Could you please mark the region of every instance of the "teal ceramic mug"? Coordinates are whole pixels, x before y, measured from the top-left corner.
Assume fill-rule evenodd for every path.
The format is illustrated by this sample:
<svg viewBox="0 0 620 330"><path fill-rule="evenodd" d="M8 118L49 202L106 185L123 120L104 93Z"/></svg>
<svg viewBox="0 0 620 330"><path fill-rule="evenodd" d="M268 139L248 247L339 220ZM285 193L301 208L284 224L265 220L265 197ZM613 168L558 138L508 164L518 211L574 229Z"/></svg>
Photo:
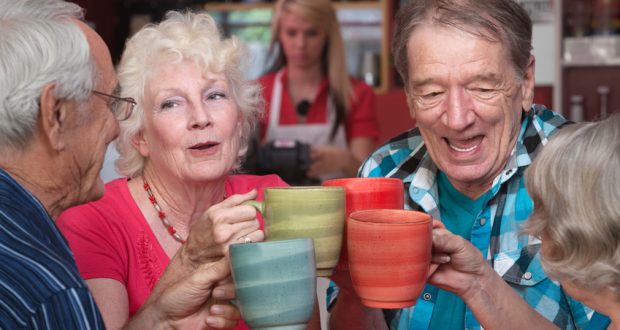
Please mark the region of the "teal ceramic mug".
<svg viewBox="0 0 620 330"><path fill-rule="evenodd" d="M233 244L229 247L232 275L235 287L236 297L235 303L239 308L246 324L252 329L267 329L290 330L305 329L312 315L316 297L316 270L313 240L306 238L300 239L240 244Z"/></svg>
<svg viewBox="0 0 620 330"><path fill-rule="evenodd" d="M268 241L291 239L304 237L313 239L316 256L317 276L331 276L339 258L344 230L345 212L345 189L341 187L306 186L302 187L290 187L268 188L264 190L264 198L262 202L253 200L244 202L253 206L262 214L265 225L265 234Z"/></svg>

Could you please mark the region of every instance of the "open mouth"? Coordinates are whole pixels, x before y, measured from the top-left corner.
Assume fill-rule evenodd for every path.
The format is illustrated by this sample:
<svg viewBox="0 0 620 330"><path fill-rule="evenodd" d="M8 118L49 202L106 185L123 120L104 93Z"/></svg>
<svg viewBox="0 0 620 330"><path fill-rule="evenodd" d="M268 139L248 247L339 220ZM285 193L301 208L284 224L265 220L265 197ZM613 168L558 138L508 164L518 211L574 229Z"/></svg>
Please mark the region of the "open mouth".
<svg viewBox="0 0 620 330"><path fill-rule="evenodd" d="M199 143L194 145L190 147L190 149L195 150L206 150L218 145L220 143L214 142L208 142L204 143Z"/></svg>
<svg viewBox="0 0 620 330"><path fill-rule="evenodd" d="M445 138L446 142L450 148L458 152L464 153L473 151L478 148L482 141L483 137L481 136L477 136L472 138L461 140L452 140Z"/></svg>

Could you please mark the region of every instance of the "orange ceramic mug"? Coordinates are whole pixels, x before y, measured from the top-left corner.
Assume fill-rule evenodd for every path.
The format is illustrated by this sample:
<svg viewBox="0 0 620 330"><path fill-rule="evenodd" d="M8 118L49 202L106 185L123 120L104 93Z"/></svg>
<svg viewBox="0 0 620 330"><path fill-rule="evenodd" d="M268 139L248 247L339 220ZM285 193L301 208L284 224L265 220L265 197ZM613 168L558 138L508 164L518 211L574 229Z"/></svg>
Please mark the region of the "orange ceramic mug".
<svg viewBox="0 0 620 330"><path fill-rule="evenodd" d="M364 305L375 308L402 308L414 305L426 283L431 263L432 239L432 232L433 226L441 226L440 222L434 223L430 215L418 211L386 209L359 210L350 214L347 224L347 241L349 269L354 290L360 298Z"/></svg>
<svg viewBox="0 0 620 330"><path fill-rule="evenodd" d="M379 177L356 177L352 178L340 178L323 181L322 186L340 186L345 188L346 202L346 210L345 215L347 219L352 212L360 210L371 209L403 209L404 205L404 185L402 179ZM346 238L346 221L343 236L343 244L340 255L340 258L336 267L338 270L347 271L349 267L347 262L348 256Z"/></svg>

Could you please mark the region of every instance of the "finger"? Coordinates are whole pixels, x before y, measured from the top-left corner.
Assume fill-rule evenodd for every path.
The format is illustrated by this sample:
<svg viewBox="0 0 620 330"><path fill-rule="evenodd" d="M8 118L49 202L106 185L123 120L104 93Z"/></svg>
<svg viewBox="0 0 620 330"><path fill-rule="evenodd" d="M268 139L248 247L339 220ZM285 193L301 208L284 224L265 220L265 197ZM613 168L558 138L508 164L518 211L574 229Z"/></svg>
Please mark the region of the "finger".
<svg viewBox="0 0 620 330"><path fill-rule="evenodd" d="M256 228L252 228L248 230L240 230L236 233L234 238L230 241L231 244L248 243L255 243L264 241L265 235L263 231Z"/></svg>
<svg viewBox="0 0 620 330"><path fill-rule="evenodd" d="M248 205L240 205L229 207L224 207L221 205L211 207L205 212L205 216L211 220L214 225L223 224L232 224L244 222L254 222L258 226L257 213L256 209L252 206Z"/></svg>
<svg viewBox="0 0 620 330"><path fill-rule="evenodd" d="M440 253L449 254L457 252L463 248L462 238L449 232L448 230L444 229L434 229L432 241L433 241L433 253Z"/></svg>
<svg viewBox="0 0 620 330"><path fill-rule="evenodd" d="M227 198L223 201L211 207L211 209L230 208L237 206L247 200L255 199L258 195L257 189L253 189L245 194L236 194L231 196Z"/></svg>
<svg viewBox="0 0 620 330"><path fill-rule="evenodd" d="M195 283L198 287L202 288L206 288L213 289L218 282L230 276L230 266L228 258L222 258L215 262L211 263L207 263L202 265L195 271L191 275L189 279L189 283Z"/></svg>
<svg viewBox="0 0 620 330"><path fill-rule="evenodd" d="M431 259L431 263L440 265L442 264L449 263L451 259L449 255L447 254L441 253L437 253L439 254L433 254Z"/></svg>
<svg viewBox="0 0 620 330"><path fill-rule="evenodd" d="M222 283L220 282L213 290L213 291L212 295L214 299L219 300L232 300L236 297L234 284L232 282Z"/></svg>
<svg viewBox="0 0 620 330"><path fill-rule="evenodd" d="M444 224L440 220L436 219L433 219L433 229L444 229L446 228Z"/></svg>
<svg viewBox="0 0 620 330"><path fill-rule="evenodd" d="M240 317L236 319L226 319L228 318L213 315L209 315L206 319L206 322L209 327L215 329L231 329L235 328L237 324L240 319Z"/></svg>

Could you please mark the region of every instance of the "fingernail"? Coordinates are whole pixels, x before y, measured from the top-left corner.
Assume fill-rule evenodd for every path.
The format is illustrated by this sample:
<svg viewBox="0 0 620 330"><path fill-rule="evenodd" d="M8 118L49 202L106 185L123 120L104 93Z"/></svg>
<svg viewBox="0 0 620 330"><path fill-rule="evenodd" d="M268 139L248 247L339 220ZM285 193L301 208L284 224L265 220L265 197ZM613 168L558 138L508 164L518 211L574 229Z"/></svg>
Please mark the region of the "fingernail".
<svg viewBox="0 0 620 330"><path fill-rule="evenodd" d="M210 307L212 308L211 309L210 308L211 314L217 315L219 315L223 314L224 310L219 306L215 305Z"/></svg>
<svg viewBox="0 0 620 330"><path fill-rule="evenodd" d="M207 325L210 327L216 327L220 324L218 324L218 320L216 318L210 317L207 316L206 321Z"/></svg>
<svg viewBox="0 0 620 330"><path fill-rule="evenodd" d="M215 298L224 298L225 292L225 290L220 288L217 288L213 290L212 296Z"/></svg>

